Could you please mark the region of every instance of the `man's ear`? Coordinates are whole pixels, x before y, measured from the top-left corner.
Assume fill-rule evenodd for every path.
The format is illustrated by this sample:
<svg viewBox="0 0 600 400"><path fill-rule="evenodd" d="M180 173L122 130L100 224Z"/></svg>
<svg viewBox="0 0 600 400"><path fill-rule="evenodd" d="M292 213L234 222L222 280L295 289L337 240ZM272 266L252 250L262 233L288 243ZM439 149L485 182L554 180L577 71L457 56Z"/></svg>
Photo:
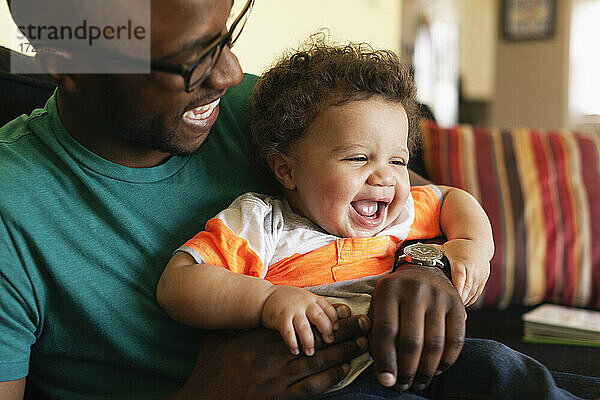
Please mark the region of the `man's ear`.
<svg viewBox="0 0 600 400"><path fill-rule="evenodd" d="M64 73L64 71L72 70L72 63L71 56L69 53L62 51L38 51L36 54L36 59L42 71L46 73L60 88L70 92L78 92L81 90L80 75L72 73Z"/></svg>
<svg viewBox="0 0 600 400"><path fill-rule="evenodd" d="M289 156L281 152L277 152L267 157L267 161L277 180L288 190L294 190L296 187L293 168L293 163Z"/></svg>

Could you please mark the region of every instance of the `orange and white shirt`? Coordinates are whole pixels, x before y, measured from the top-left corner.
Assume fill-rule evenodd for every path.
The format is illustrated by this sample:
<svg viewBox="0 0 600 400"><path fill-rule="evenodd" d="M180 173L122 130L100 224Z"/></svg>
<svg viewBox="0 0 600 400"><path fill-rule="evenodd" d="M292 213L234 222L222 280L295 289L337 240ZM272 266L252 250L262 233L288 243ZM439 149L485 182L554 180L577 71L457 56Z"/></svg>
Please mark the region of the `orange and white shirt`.
<svg viewBox="0 0 600 400"><path fill-rule="evenodd" d="M253 193L247 193L237 198L229 207L207 222L205 231L200 232L177 250L190 254L198 264L205 263L224 267L234 272L265 279L274 284L303 287L327 284L380 274L391 270L395 251L404 240L425 239L442 236L439 220L442 196L438 188L432 185L413 187L398 219L399 223L389 226L372 238L341 238L324 231L310 220L295 213L285 199Z"/></svg>

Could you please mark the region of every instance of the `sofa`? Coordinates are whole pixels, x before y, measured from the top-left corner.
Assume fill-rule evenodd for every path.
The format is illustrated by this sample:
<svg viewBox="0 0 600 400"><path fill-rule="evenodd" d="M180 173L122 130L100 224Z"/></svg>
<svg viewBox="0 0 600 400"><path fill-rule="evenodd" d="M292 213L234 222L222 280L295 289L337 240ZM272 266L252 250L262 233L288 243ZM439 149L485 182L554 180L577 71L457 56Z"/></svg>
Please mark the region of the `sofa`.
<svg viewBox="0 0 600 400"><path fill-rule="evenodd" d="M600 310L600 136L565 130L544 130L521 127L505 129L466 125L443 129L430 120L421 123L422 140L421 153L416 159L416 169L433 182L462 188L475 196L486 211L491 221L496 249L491 265L491 274L482 297L468 312L467 336L492 338L535 358L547 365L551 370L600 376L600 348L523 342L523 324L520 316L543 302Z"/></svg>
<svg viewBox="0 0 600 400"><path fill-rule="evenodd" d="M425 177L435 183L457 186L469 191L480 200L492 220L496 245L496 254L493 259L490 279L481 300L468 310L467 336L494 339L537 359L553 370L600 377L600 348L559 345L523 343L521 315L536 305L546 302L600 309L600 155L600 138L590 138L575 132L546 132L524 128L504 130L462 125L444 130L430 120L422 123L423 141L422 151L412 156L411 167ZM44 75L16 75L10 73L10 57L25 57L0 47L0 125L43 105L54 89L54 84ZM585 238L577 232L581 229L585 231Z"/></svg>

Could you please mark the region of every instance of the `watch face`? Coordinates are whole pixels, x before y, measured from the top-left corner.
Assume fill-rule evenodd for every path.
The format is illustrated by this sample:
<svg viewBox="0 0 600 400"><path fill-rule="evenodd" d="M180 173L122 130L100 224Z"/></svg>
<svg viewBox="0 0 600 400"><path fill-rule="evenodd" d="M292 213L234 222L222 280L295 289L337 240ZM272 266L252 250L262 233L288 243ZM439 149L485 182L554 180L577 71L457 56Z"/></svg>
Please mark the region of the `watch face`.
<svg viewBox="0 0 600 400"><path fill-rule="evenodd" d="M423 262L434 261L441 259L443 257L443 253L437 248L433 246L425 244L418 243L406 247L404 250L404 254L410 259Z"/></svg>

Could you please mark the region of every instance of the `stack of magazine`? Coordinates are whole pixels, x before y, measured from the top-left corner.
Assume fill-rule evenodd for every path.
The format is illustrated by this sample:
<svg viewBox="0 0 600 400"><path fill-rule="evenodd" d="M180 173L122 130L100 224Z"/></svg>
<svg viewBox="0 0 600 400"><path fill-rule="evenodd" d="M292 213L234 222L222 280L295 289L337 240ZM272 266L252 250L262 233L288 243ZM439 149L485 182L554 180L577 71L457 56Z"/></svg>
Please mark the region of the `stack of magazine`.
<svg viewBox="0 0 600 400"><path fill-rule="evenodd" d="M524 314L522 317L524 325L524 335L523 339L525 342L562 344L591 346L600 347L600 311L549 304L544 304Z"/></svg>

